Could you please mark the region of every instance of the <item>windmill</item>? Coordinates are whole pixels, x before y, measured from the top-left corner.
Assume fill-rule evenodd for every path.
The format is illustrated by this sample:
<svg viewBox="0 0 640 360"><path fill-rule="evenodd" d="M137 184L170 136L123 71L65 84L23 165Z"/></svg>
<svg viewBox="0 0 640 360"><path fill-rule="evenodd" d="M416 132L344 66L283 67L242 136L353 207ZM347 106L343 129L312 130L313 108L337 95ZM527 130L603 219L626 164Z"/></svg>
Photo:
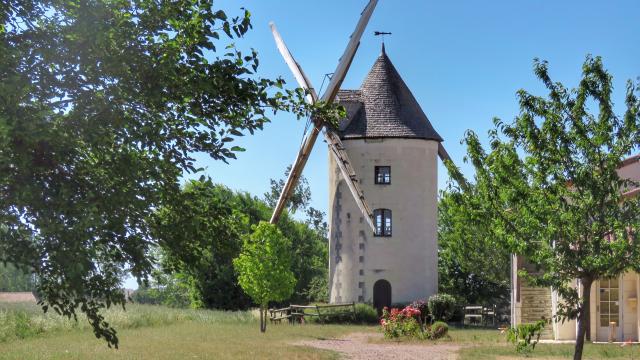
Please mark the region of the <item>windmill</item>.
<svg viewBox="0 0 640 360"><path fill-rule="evenodd" d="M358 183L358 179L340 138L333 128L324 119L313 118L313 128L303 141L302 145L292 166L288 177L273 212L270 223L274 224L278 222L280 216L299 179L313 147L320 133L323 133L331 154L339 168L340 172L365 220L369 227L375 232L376 227L374 223L373 214L365 199L364 195ZM321 101L328 103L334 102L339 89L346 76L359 45L362 35L377 4L378 0L371 0L364 9L354 31L351 35L346 48L333 74L325 92L319 97L306 75L285 44L274 23L270 22L270 27L279 51L293 74L300 87L308 93L306 100L311 104ZM438 149L438 155L443 161L451 159L440 142Z"/></svg>

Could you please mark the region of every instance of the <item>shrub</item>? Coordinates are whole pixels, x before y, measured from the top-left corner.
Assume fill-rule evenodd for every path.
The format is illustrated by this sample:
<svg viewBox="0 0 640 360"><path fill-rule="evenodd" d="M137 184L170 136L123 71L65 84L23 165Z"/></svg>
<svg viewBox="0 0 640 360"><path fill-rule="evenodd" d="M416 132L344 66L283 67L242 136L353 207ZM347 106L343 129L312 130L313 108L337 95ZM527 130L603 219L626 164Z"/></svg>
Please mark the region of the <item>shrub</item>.
<svg viewBox="0 0 640 360"><path fill-rule="evenodd" d="M455 311L456 303L455 299L453 296L446 294L437 294L430 297L428 301L428 305L429 311L434 320L439 321L448 321L453 315Z"/></svg>
<svg viewBox="0 0 640 360"><path fill-rule="evenodd" d="M355 304L356 320L357 323L366 324L376 324L379 320L377 311L372 305L361 303Z"/></svg>
<svg viewBox="0 0 640 360"><path fill-rule="evenodd" d="M420 311L410 306L408 306L401 310L393 307L390 311L385 307L383 310L383 314L380 322L385 338L397 338L401 336L414 337L422 337L423 333L420 325L418 319Z"/></svg>
<svg viewBox="0 0 640 360"><path fill-rule="evenodd" d="M420 314L418 318L419 322L423 325L427 323L428 317L429 316L428 301L427 299L420 299L415 301L410 305L410 306L420 311Z"/></svg>
<svg viewBox="0 0 640 360"><path fill-rule="evenodd" d="M357 303L355 306L355 321L352 311L343 311L332 314L327 314L323 313L321 322L317 316L309 317L305 317L305 321L313 323L336 324L349 324L353 323L360 324L377 324L379 321L377 310L371 305L363 303ZM316 310L309 310L313 314Z"/></svg>
<svg viewBox="0 0 640 360"><path fill-rule="evenodd" d="M445 322L439 321L437 321L431 325L428 332L429 336L428 337L432 340L436 340L448 335L448 326Z"/></svg>
<svg viewBox="0 0 640 360"><path fill-rule="evenodd" d="M519 324L514 328L510 328L507 332L507 340L516 345L516 352L523 354L527 354L533 351L540 338L542 332L546 324L546 320L542 319L534 323Z"/></svg>

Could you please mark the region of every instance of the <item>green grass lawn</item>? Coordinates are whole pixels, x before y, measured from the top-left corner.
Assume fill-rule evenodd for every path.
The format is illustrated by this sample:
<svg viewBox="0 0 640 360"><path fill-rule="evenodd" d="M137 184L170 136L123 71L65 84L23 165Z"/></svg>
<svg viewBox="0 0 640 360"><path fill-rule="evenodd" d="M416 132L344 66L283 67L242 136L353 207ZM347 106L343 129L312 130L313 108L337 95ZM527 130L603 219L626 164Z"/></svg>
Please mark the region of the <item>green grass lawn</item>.
<svg viewBox="0 0 640 360"><path fill-rule="evenodd" d="M639 347L636 344L633 349L630 347L620 347L619 344L586 344L582 359L632 359L631 354L633 350L634 359L640 359ZM514 350L512 346L492 346L480 345L475 347L463 348L459 354L461 360L468 360L475 359L479 360L510 359L523 358L524 356L517 354ZM537 359L569 359L573 357L573 344L539 344L533 353L526 358Z"/></svg>
<svg viewBox="0 0 640 360"><path fill-rule="evenodd" d="M127 312L111 309L106 317L118 330L120 345L118 350L109 349L104 341L96 339L84 321L77 323L62 319L56 315L42 315L35 306L13 306L9 308L0 308L0 334L4 334L4 340L0 336L0 359L258 359L338 359L337 353L292 345L295 341L338 337L354 331L375 331L375 327L348 325L319 325L291 326L287 324L269 325L265 334L260 334L258 323L254 316L247 312L230 312L199 310L186 310L152 306L129 306Z"/></svg>
<svg viewBox="0 0 640 360"><path fill-rule="evenodd" d="M449 341L463 346L459 353L459 360L476 360L513 359L524 358L524 356L517 353L513 345L506 342L504 335L500 335L499 330L475 329L460 329L452 328L450 331L451 340L442 340L443 343ZM640 359L640 348L636 344L633 349L630 346L622 347L618 344L589 344L585 344L585 350L583 354L583 359L631 359L631 351L633 351L636 359ZM573 358L574 344L538 344L533 352L526 357L534 359L560 359Z"/></svg>
<svg viewBox="0 0 640 360"><path fill-rule="evenodd" d="M266 334L260 334L258 323L254 315L248 312L231 312L179 309L141 305L129 306L127 311L109 310L105 316L117 328L120 339L120 350L109 349L104 341L95 339L85 319L76 323L52 314L43 315L36 305L0 305L0 359L291 359L337 359L340 355L334 352L293 345L297 341L311 339L336 338L353 332L378 332L377 326L346 325L269 325ZM497 330L450 328L450 339L439 340L434 343L461 345L459 359L495 360L522 358ZM631 359L632 348L611 344L586 344L585 359ZM572 358L573 344L539 344L529 358L538 359ZM640 358L640 347L636 345L633 349L636 360ZM421 343L418 341L404 340L400 343ZM379 338L371 342L391 342ZM425 341L427 345L435 342Z"/></svg>
<svg viewBox="0 0 640 360"><path fill-rule="evenodd" d="M266 334L260 334L257 323L234 324L228 323L209 324L190 321L157 327L147 327L120 331L121 344L118 350L108 349L104 343L94 338L91 333L76 331L58 335L0 344L0 358L7 359L293 359L337 359L339 354L310 348L291 345L290 341L334 337L354 331L371 330L358 328L357 326L317 325L296 326L280 325L268 327Z"/></svg>

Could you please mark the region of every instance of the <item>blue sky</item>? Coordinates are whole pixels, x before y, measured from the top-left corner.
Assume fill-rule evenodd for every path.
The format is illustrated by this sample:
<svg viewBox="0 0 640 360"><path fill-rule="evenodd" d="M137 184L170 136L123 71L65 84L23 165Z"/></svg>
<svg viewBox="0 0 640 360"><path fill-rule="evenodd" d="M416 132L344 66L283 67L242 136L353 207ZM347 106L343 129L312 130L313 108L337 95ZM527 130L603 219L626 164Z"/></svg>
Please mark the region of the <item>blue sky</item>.
<svg viewBox="0 0 640 360"><path fill-rule="evenodd" d="M552 77L570 87L577 86L585 54L602 55L605 65L614 76L615 96L618 112L623 111L625 82L640 76L640 1L543 0L515 1L405 1L380 0L367 29L343 87L347 89L358 88L380 52L381 39L373 36L373 30L393 32L386 40L387 53L438 132L453 159L469 177L473 173L463 164L464 148L459 142L468 128L485 138L495 116L509 122L518 112L515 92L522 88L542 96L544 90L531 72L534 57L549 60ZM236 41L240 48L256 48L260 57L259 74L264 77L282 76L293 88L297 84L277 51L268 26L269 21L274 21L288 46L315 86L319 87L325 74L333 71L367 0L281 1L243 1L221 0L216 3L230 15L239 13L242 5L251 11L254 29L243 39ZM269 179L281 177L286 167L293 161L300 144L305 123L287 114L278 114L261 132L238 139L235 143L248 149L228 165L199 155L198 162L215 181L260 196L269 189ZM325 144L318 141L304 171L313 192L312 205L326 212L328 200L328 156ZM448 178L444 168L439 166L439 186L443 189ZM127 279L125 286L132 288L138 287L133 279Z"/></svg>
<svg viewBox="0 0 640 360"><path fill-rule="evenodd" d="M581 66L586 54L602 55L605 65L614 76L616 106L622 112L625 81L640 76L640 1L630 1L456 1L402 1L380 0L362 39L358 52L342 87L349 89L358 88L380 51L381 39L372 35L374 30L393 32L385 39L387 53L436 129L445 140L445 145L454 160L469 177L473 173L462 162L465 150L459 142L468 128L484 137L496 116L509 122L518 112L515 92L522 88L540 95L546 93L532 73L532 62L535 57L548 60L553 78L573 88L580 78ZM364 6L366 0L284 1L226 1L216 3L229 14L238 13L241 5L251 10L254 29L243 39L236 41L240 48L256 48L260 57L259 75L267 77L281 76L294 88L296 84L276 49L268 27L269 21L274 21L288 46L315 86L319 87L325 74L333 71ZM284 170L293 160L301 141L304 123L287 114L278 114L264 131L238 139L237 144L248 149L228 165L198 155L198 162L215 181L260 196L269 188L269 179L281 177ZM324 143L318 142L304 171L313 192L312 206L326 211L328 202L327 149ZM439 166L439 186L443 189L448 178L444 168Z"/></svg>

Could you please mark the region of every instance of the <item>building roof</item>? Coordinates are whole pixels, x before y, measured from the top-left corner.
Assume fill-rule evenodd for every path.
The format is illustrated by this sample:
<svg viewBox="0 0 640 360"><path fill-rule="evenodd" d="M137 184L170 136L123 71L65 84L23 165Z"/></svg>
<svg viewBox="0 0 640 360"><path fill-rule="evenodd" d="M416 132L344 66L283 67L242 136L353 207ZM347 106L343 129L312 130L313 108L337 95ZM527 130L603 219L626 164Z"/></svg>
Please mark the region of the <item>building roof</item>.
<svg viewBox="0 0 640 360"><path fill-rule="evenodd" d="M433 127L425 114L387 55L383 45L382 52L373 65L359 90L340 90L337 96L338 102L347 109L347 118L342 121L339 127L340 136L344 139L369 138L414 138L439 141L443 140Z"/></svg>

